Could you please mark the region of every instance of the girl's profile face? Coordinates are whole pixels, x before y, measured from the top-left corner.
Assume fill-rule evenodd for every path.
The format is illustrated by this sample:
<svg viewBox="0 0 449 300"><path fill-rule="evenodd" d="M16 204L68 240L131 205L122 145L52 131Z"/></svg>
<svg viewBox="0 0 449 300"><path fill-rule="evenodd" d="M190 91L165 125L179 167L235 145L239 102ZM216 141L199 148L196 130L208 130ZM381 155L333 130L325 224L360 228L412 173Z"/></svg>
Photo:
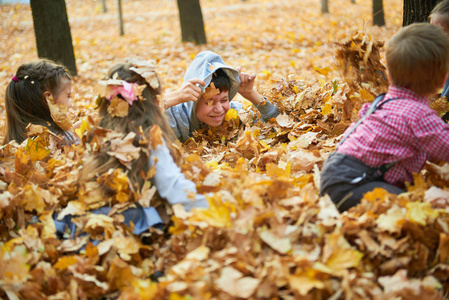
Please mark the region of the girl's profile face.
<svg viewBox="0 0 449 300"><path fill-rule="evenodd" d="M437 26L441 26L448 37L449 35L449 29L446 23L447 23L445 18L440 14L437 13L437 14L431 16L430 21L430 23Z"/></svg>
<svg viewBox="0 0 449 300"><path fill-rule="evenodd" d="M198 102L195 112L198 119L204 123L211 126L216 127L221 125L226 114L229 109L229 95L228 91L223 91L216 95L207 99L201 97Z"/></svg>
<svg viewBox="0 0 449 300"><path fill-rule="evenodd" d="M58 94L53 95L54 103L56 104L60 104L65 105L69 108L73 107L72 106L71 96L72 88L72 81L66 78L62 78L60 83L60 87L58 92L56 93Z"/></svg>

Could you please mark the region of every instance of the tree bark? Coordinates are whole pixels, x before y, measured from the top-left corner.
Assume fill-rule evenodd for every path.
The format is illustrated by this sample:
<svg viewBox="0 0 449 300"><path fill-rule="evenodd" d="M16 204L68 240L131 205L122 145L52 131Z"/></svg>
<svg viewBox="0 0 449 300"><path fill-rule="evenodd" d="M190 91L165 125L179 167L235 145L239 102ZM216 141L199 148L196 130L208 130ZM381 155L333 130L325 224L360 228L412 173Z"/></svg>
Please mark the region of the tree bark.
<svg viewBox="0 0 449 300"><path fill-rule="evenodd" d="M198 0L177 0L179 12L181 29L182 33L182 42L194 42L197 44L207 44L202 13L200 4Z"/></svg>
<svg viewBox="0 0 449 300"><path fill-rule="evenodd" d="M118 12L119 22L119 26L120 36L122 36L124 35L124 31L123 18L122 9L121 0L117 0Z"/></svg>
<svg viewBox="0 0 449 300"><path fill-rule="evenodd" d="M385 26L385 22L383 4L383 0L373 0L373 25L381 26Z"/></svg>
<svg viewBox="0 0 449 300"><path fill-rule="evenodd" d="M413 23L426 22L428 21L428 17L430 13L437 3L442 0L404 0L403 5L403 27Z"/></svg>
<svg viewBox="0 0 449 300"><path fill-rule="evenodd" d="M324 13L329 13L328 0L321 0L321 12Z"/></svg>
<svg viewBox="0 0 449 300"><path fill-rule="evenodd" d="M101 0L102 6L102 12L105 13L107 12L106 0Z"/></svg>
<svg viewBox="0 0 449 300"><path fill-rule="evenodd" d="M65 0L31 0L30 3L32 12L37 48L38 56L41 58L46 58L63 64L68 68L72 75L76 76L77 72L73 47L72 40L66 7Z"/></svg>
<svg viewBox="0 0 449 300"><path fill-rule="evenodd" d="M356 3L355 0L351 0L351 3L354 4Z"/></svg>

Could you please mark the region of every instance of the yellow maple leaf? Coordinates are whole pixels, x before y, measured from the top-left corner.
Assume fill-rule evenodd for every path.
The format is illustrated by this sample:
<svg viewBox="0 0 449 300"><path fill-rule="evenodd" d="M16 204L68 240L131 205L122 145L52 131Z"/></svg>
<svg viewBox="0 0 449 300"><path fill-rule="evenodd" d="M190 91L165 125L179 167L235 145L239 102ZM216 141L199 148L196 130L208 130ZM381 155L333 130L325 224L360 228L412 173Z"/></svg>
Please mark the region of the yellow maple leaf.
<svg viewBox="0 0 449 300"><path fill-rule="evenodd" d="M381 188L376 188L371 191L366 193L363 198L371 202L380 201L378 200L382 201L384 200L388 193L387 191Z"/></svg>
<svg viewBox="0 0 449 300"><path fill-rule="evenodd" d="M359 89L359 93L364 100L368 102L370 102L374 101L375 98L374 97L372 94L364 89Z"/></svg>
<svg viewBox="0 0 449 300"><path fill-rule="evenodd" d="M85 118L84 118L79 127L75 129L75 132L81 140L82 136L83 137L84 132L90 128L90 126L88 121L88 117L87 117Z"/></svg>
<svg viewBox="0 0 449 300"><path fill-rule="evenodd" d="M23 175L28 171L31 169L31 162L26 154L22 149L23 148L18 148L14 155L15 157L14 164L15 162L15 169L16 173Z"/></svg>
<svg viewBox="0 0 449 300"><path fill-rule="evenodd" d="M99 215L91 214L89 217L88 221L85 226L85 228L86 232L90 233L99 232L104 232L107 238L111 237L113 233L115 230L115 228L113 224L113 220L111 217L104 215Z"/></svg>
<svg viewBox="0 0 449 300"><path fill-rule="evenodd" d="M346 269L354 267L357 267L359 263L363 256L362 253L352 248L341 233L342 232L336 231L326 236L326 243L323 249L323 258L325 261L326 266L334 270L337 274Z"/></svg>
<svg viewBox="0 0 449 300"><path fill-rule="evenodd" d="M198 222L202 223L204 222L210 226L217 227L231 227L232 221L231 214L233 210L231 206L228 202L222 202L221 198L216 199L211 197L207 197L209 205L209 209L193 209L193 215L187 220L194 223Z"/></svg>
<svg viewBox="0 0 449 300"><path fill-rule="evenodd" d="M364 254L354 249L348 249L336 248L334 253L329 259L326 264L328 267L337 271L340 271L348 268L357 267Z"/></svg>
<svg viewBox="0 0 449 300"><path fill-rule="evenodd" d="M57 262L53 267L54 268L58 270L63 270L67 269L70 266L78 262L78 259L74 256L63 256L59 258Z"/></svg>
<svg viewBox="0 0 449 300"><path fill-rule="evenodd" d="M224 120L227 122L228 122L233 119L237 120L238 118L238 114L236 110L234 109L229 109L225 116Z"/></svg>
<svg viewBox="0 0 449 300"><path fill-rule="evenodd" d="M330 71L331 71L329 67L325 67L321 68L314 66L313 65L313 69L317 72L325 76L327 76Z"/></svg>
<svg viewBox="0 0 449 300"><path fill-rule="evenodd" d="M269 176L283 177L290 178L291 172L291 163L289 160L283 168L275 164L269 163L266 166L266 174Z"/></svg>
<svg viewBox="0 0 449 300"><path fill-rule="evenodd" d="M121 169L118 169L114 170L114 175L111 182L109 186L117 192L117 196L116 197L119 202L125 202L127 201L129 197L128 192L129 184L128 177Z"/></svg>
<svg viewBox="0 0 449 300"><path fill-rule="evenodd" d="M408 185L407 187L407 191L410 192L419 192L419 191L423 192L427 190L427 185L425 181L422 177L421 174L417 174L415 173L413 174L414 180L414 184L412 185Z"/></svg>
<svg viewBox="0 0 449 300"><path fill-rule="evenodd" d="M289 239L285 237L282 237L278 236L273 232L266 229L265 229L260 232L259 233L259 237L267 244L272 248L282 254L285 254L289 253L292 249L292 245Z"/></svg>
<svg viewBox="0 0 449 300"><path fill-rule="evenodd" d="M210 169L214 169L218 167L218 162L214 160L210 160L212 161L207 161L206 163L206 167Z"/></svg>
<svg viewBox="0 0 449 300"><path fill-rule="evenodd" d="M26 211L31 211L36 210L37 212L41 212L45 209L46 205L45 201L40 188L37 185L33 184L27 184L23 189L23 201L25 208Z"/></svg>
<svg viewBox="0 0 449 300"><path fill-rule="evenodd" d="M325 104L321 107L321 114L324 116L328 115L333 112L332 109L332 104L327 103Z"/></svg>
<svg viewBox="0 0 449 300"><path fill-rule="evenodd" d="M72 124L68 116L69 116L68 112L69 108L66 105L62 104L55 104L52 96L47 97L47 102L51 115L51 117L56 124L64 130L69 130L72 128Z"/></svg>
<svg viewBox="0 0 449 300"><path fill-rule="evenodd" d="M26 151L32 161L38 161L44 159L50 152L50 150L46 148L46 143L39 137L35 139L30 138L27 140Z"/></svg>
<svg viewBox="0 0 449 300"><path fill-rule="evenodd" d="M405 218L405 209L398 206L399 205L393 205L386 213L382 214L377 218L376 223L379 229L382 230L392 233L400 232L402 220L406 219Z"/></svg>
<svg viewBox="0 0 449 300"><path fill-rule="evenodd" d="M325 287L325 283L324 279L328 276L324 276L320 272L308 267L303 270L299 270L296 274L292 275L288 275L287 279L291 288L297 291L300 295L304 296L308 294L314 288L318 289L322 289Z"/></svg>
<svg viewBox="0 0 449 300"><path fill-rule="evenodd" d="M144 280L135 278L132 282L131 285L125 288L124 289L119 299L146 299L144 300L160 299L157 297L158 291L158 283L153 282L149 279Z"/></svg>
<svg viewBox="0 0 449 300"><path fill-rule="evenodd" d="M430 203L412 202L408 202L406 205L407 210L406 215L406 219L424 226L427 224L427 220L429 219L433 222L439 215L439 211L432 208Z"/></svg>
<svg viewBox="0 0 449 300"><path fill-rule="evenodd" d="M42 229L41 236L42 239L55 238L56 238L56 229L54 221L52 217L52 212L46 211L39 218L39 219L42 223L44 225Z"/></svg>
<svg viewBox="0 0 449 300"><path fill-rule="evenodd" d="M20 245L15 247L10 251L8 251L3 247L0 248L0 278L2 278L2 283L14 282L17 283L28 278L29 274L30 265L27 263L29 255L25 246L24 245Z"/></svg>
<svg viewBox="0 0 449 300"><path fill-rule="evenodd" d="M270 71L266 70L263 70L262 73L267 77L269 77L271 75Z"/></svg>
<svg viewBox="0 0 449 300"><path fill-rule="evenodd" d="M204 90L206 91L202 94L202 98L205 98L203 99L208 100L213 97L219 94L220 94L220 90L217 88L216 88L214 83L213 82Z"/></svg>

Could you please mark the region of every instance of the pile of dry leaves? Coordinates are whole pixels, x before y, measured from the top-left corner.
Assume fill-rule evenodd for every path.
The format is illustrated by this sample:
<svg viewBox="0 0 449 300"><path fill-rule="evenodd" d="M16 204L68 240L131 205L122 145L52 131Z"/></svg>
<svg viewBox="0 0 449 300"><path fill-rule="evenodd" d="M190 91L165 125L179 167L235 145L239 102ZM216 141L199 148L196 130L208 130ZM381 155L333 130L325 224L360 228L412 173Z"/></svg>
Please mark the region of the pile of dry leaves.
<svg viewBox="0 0 449 300"><path fill-rule="evenodd" d="M125 136L96 127L92 118L85 118L76 133L84 140L79 146L61 148L59 139L40 126L29 127L29 139L21 145L11 143L0 148L0 297L12 299L86 299L91 298L132 299L387 299L403 297L409 299L441 299L449 292L449 191L449 164L429 164L406 194L395 196L378 189L366 194L360 205L340 215L328 197L318 197L319 173L322 164L348 125L355 120L362 104L371 101L388 86L382 75L385 71L379 60L379 44L365 34L356 34L347 42L340 45L338 56L341 65L350 70L343 79L308 83L288 78L270 81L264 86L266 94L279 106L281 114L267 123L258 122L257 113L247 104L248 113L229 112L222 127L198 133L183 145L173 144L184 156L183 173L197 184L198 191L207 194L210 208L185 212L182 207L165 207L150 182L151 174L141 174L146 181L141 192L130 184L125 172L113 169L94 180L81 180L86 161L106 143L112 147L111 155L130 165L140 150L132 145L133 136ZM145 206L162 204L169 222L164 230L152 228L140 237L132 234L132 229L124 225L120 211L137 203ZM73 238L57 237L53 217L54 212L61 217L71 215L84 233ZM110 205L113 209L108 216L91 214L88 210ZM157 131L141 143L157 143ZM440 99L434 106L443 114L445 107Z"/></svg>

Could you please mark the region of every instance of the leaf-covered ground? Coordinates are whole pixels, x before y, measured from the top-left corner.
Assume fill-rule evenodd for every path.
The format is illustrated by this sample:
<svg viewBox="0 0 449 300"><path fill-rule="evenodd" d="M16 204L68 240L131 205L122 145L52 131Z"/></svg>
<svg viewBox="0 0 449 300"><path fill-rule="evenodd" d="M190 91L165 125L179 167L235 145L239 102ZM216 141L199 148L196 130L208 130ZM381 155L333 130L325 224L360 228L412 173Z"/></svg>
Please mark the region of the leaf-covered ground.
<svg viewBox="0 0 449 300"><path fill-rule="evenodd" d="M360 205L341 215L327 197L318 198L319 170L345 128L356 119L358 109L388 86L377 70L384 71L382 43L398 29L402 20L401 1L384 1L387 27L371 27L371 1L330 0L331 14L321 15L318 1L254 1L201 1L209 45L181 44L176 2L167 0L123 1L126 36L119 37L114 3L108 3L109 13L102 13L99 1L69 0L67 4L79 75L75 80L75 118L84 121L79 134L85 136L93 126L85 116L93 113L94 85L113 64L129 57L158 60L158 70L166 90L173 90L181 84L184 71L195 55L205 49L219 52L227 63L258 74L258 89L278 105L282 114L268 123L253 123L250 113L239 115L245 126L238 126L236 113L231 110L223 127L200 133L183 145L176 144L183 157L182 168L187 177L193 180L201 193L212 193L209 209L186 213L180 208L166 209L167 215L174 215L167 231L153 229L143 237L132 236L118 213L108 217L89 214L86 210L108 204L117 212L136 201L146 206L154 191L148 187L139 193L130 189L125 175L118 171L106 173L94 182L79 182L82 160L96 150L88 142L71 149L57 150L57 139L38 128L29 129L37 138L20 145L11 144L0 149L0 297L38 299L83 299L92 298L149 299L442 299L449 291L449 261L448 165L429 164L406 194L395 196L378 189L367 194ZM37 58L30 9L24 5L0 5L0 33L3 38L0 54L0 97L3 99L6 86L20 64ZM55 238L52 211L80 216L76 219L88 235L62 241ZM114 151L131 161L135 151L116 135L96 130L97 142L118 140ZM434 106L440 112L446 109L444 101L435 101ZM0 126L4 128L4 103L2 99ZM100 240L95 247L88 238ZM100 186L106 186L108 193L102 193Z"/></svg>

